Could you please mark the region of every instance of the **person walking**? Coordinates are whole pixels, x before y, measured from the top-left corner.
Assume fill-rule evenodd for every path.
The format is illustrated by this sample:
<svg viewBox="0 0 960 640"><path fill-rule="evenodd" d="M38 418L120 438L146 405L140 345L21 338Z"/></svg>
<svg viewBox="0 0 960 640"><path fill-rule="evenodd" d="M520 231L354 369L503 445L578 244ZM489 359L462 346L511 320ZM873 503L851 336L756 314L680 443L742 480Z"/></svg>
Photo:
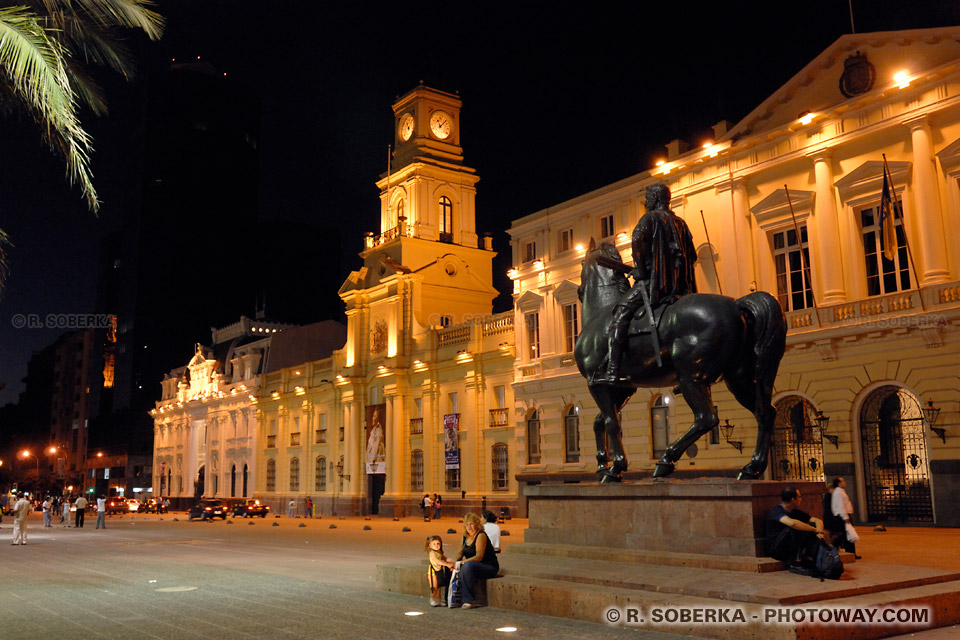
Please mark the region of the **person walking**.
<svg viewBox="0 0 960 640"><path fill-rule="evenodd" d="M295 518L296 508L296 503L295 499L290 499L288 506L288 518Z"/></svg>
<svg viewBox="0 0 960 640"><path fill-rule="evenodd" d="M105 528L106 502L106 498L104 494L103 494L96 500L97 510L96 529Z"/></svg>
<svg viewBox="0 0 960 640"><path fill-rule="evenodd" d="M75 528L82 528L84 523L85 509L87 505L87 501L81 494L75 501L76 512L75 510Z"/></svg>
<svg viewBox="0 0 960 640"><path fill-rule="evenodd" d="M12 510L14 516L13 545L27 545L27 517L31 509L31 503L22 495L19 500L14 505Z"/></svg>
<svg viewBox="0 0 960 640"><path fill-rule="evenodd" d="M439 519L441 515L441 510L442 500L439 494L435 493L433 497L433 503L434 519Z"/></svg>
<svg viewBox="0 0 960 640"><path fill-rule="evenodd" d="M305 517L310 518L314 518L313 508L313 504L312 499L308 496L305 500Z"/></svg>
<svg viewBox="0 0 960 640"><path fill-rule="evenodd" d="M43 528L49 528L53 525L51 524L52 512L52 500L50 496L46 496L41 506L42 510L43 520Z"/></svg>
<svg viewBox="0 0 960 640"><path fill-rule="evenodd" d="M63 497L62 505L59 522L62 524L66 523L68 524L69 515L70 511L70 506L69 497Z"/></svg>

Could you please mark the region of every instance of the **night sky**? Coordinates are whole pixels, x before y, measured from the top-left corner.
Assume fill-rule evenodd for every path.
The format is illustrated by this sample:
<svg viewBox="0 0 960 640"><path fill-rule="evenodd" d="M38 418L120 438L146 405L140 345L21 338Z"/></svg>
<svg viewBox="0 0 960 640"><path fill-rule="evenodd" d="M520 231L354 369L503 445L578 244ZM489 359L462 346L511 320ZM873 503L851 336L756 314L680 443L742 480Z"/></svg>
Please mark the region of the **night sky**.
<svg viewBox="0 0 960 640"><path fill-rule="evenodd" d="M630 3L628 8L592 3L561 11L556 3L455 3L355 4L351 10L318 1L173 0L157 4L169 21L164 39L154 44L131 38L143 78L175 59L204 59L260 99L259 217L266 222L308 222L341 228L347 258L334 282L304 283L322 296L333 296L346 273L359 266L363 232L379 230L377 179L387 166L387 145L393 143L392 101L421 82L462 96L461 137L466 164L478 170L477 229L494 233L498 290L508 291L509 221L650 168L668 141L679 137L699 144L718 120L739 120L851 27L848 1L714 3L702 11L690 3ZM8 251L11 273L0 307L0 405L16 400L30 355L53 341L62 330L14 328L15 314L85 313L93 311L98 240L117 228L131 207L125 186L143 179L127 142L141 122L143 86L100 73L112 111L105 119L86 115L83 121L95 137L94 175L104 208L97 218L85 210L79 190L66 185L62 163L42 146L36 125L15 115L0 120L0 226L16 245ZM857 32L960 25L960 2L853 1ZM253 311L254 292L249 309L229 309L208 324L225 324ZM497 312L510 307L509 295L495 302Z"/></svg>

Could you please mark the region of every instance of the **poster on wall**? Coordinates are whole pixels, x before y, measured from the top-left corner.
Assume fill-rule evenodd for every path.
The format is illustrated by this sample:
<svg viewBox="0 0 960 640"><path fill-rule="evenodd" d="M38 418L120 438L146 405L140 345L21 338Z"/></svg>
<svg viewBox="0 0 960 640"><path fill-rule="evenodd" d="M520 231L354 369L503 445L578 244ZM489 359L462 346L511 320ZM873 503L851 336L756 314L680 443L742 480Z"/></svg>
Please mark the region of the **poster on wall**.
<svg viewBox="0 0 960 640"><path fill-rule="evenodd" d="M367 439L365 454L366 473L369 475L374 474L386 474L385 431L383 424L385 416L385 404L367 406L365 416L365 431Z"/></svg>
<svg viewBox="0 0 960 640"><path fill-rule="evenodd" d="M445 469L460 469L459 437L458 436L459 423L459 414L446 414L444 417L444 439L445 461Z"/></svg>

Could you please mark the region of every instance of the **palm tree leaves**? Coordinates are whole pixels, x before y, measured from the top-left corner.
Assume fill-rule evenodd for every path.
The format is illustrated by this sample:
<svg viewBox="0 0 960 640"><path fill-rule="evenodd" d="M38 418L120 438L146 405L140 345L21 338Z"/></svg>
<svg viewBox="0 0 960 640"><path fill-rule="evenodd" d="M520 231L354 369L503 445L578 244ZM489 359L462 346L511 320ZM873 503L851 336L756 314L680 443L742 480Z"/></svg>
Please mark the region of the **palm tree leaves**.
<svg viewBox="0 0 960 640"><path fill-rule="evenodd" d="M161 37L163 18L150 9L154 3L144 0L25 0L22 6L0 7L0 73L4 76L2 85L12 91L14 100L24 107L43 128L44 138L50 147L65 156L70 183L79 185L90 210L97 212L99 203L90 166L92 141L78 119L78 102L88 105L95 113L105 113L106 106L98 87L83 70L81 60L107 66L130 78L134 69L126 49L115 35L115 28L134 28L142 30L153 40Z"/></svg>
<svg viewBox="0 0 960 640"><path fill-rule="evenodd" d="M8 83L28 111L42 124L46 124L45 137L51 145L61 150L67 159L68 176L72 184L79 183L91 210L98 211L99 205L93 184L89 164L91 141L79 122L75 97L65 63L68 54L56 39L51 37L49 31L41 26L39 17L25 7L0 7L0 65Z"/></svg>

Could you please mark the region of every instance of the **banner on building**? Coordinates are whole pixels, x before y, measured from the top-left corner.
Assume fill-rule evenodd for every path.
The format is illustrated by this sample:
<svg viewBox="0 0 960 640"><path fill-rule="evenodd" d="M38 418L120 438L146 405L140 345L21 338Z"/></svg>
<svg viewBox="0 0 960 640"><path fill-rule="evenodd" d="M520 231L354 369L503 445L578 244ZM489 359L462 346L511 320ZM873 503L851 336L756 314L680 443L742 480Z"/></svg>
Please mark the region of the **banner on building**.
<svg viewBox="0 0 960 640"><path fill-rule="evenodd" d="M445 461L445 469L460 469L460 464L459 435L458 437L459 422L459 414L446 414L444 417L444 439Z"/></svg>
<svg viewBox="0 0 960 640"><path fill-rule="evenodd" d="M366 444L365 457L366 471L367 475L376 474L386 474L386 448L384 423L386 404L366 406L365 422Z"/></svg>

